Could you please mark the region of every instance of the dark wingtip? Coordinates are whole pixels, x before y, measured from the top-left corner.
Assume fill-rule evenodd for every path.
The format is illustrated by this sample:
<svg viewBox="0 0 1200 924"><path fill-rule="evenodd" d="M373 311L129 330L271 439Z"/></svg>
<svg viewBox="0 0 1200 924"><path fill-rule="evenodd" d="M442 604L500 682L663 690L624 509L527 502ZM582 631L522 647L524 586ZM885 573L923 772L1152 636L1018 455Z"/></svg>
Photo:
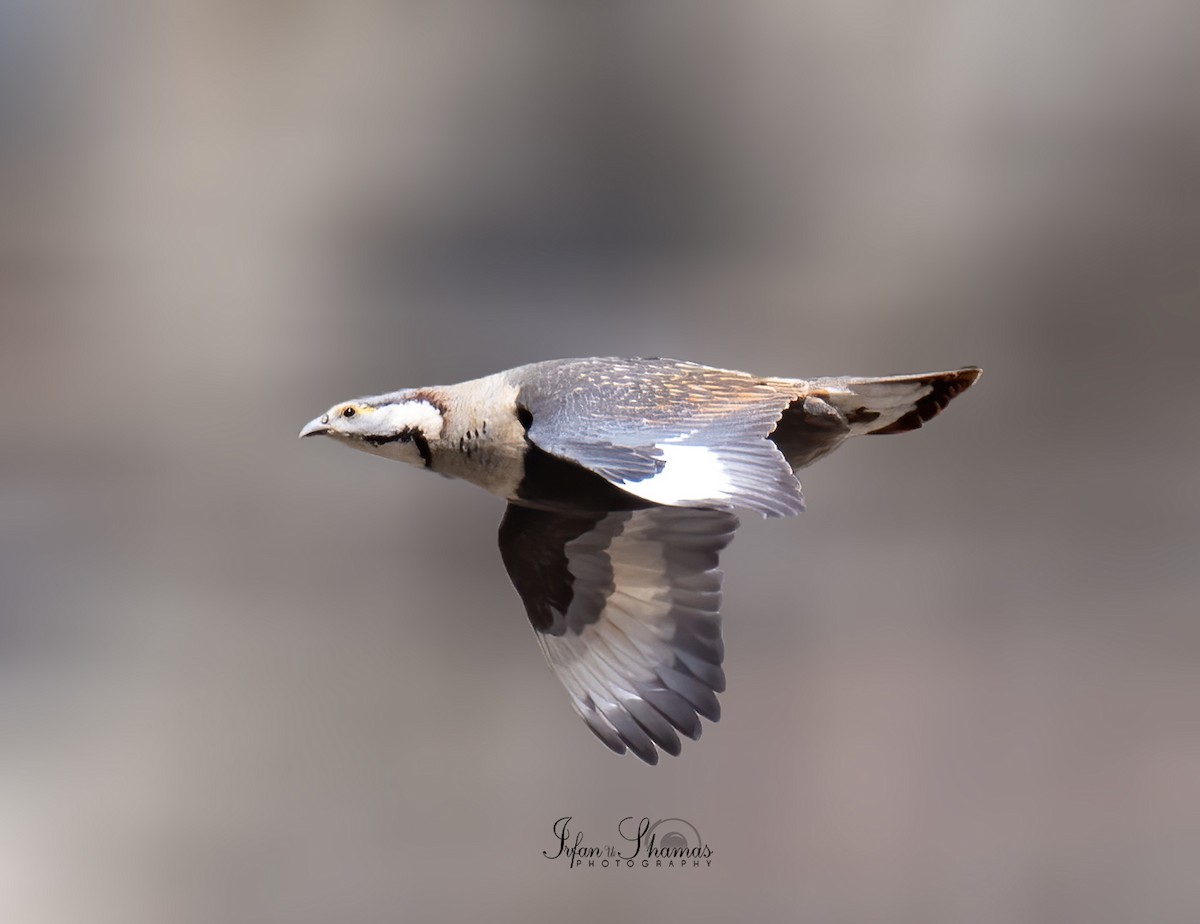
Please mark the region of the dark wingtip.
<svg viewBox="0 0 1200 924"><path fill-rule="evenodd" d="M625 743L615 736L615 734L611 736L603 732L591 721L585 719L585 725L595 736L599 740L607 747L615 753L621 755L626 754L628 749Z"/></svg>
<svg viewBox="0 0 1200 924"><path fill-rule="evenodd" d="M955 371L933 374L920 379L921 383L931 386L931 392L917 401L913 409L885 427L875 430L869 431L870 435L884 435L906 432L917 429L944 410L952 399L970 387L981 376L982 368L969 366Z"/></svg>

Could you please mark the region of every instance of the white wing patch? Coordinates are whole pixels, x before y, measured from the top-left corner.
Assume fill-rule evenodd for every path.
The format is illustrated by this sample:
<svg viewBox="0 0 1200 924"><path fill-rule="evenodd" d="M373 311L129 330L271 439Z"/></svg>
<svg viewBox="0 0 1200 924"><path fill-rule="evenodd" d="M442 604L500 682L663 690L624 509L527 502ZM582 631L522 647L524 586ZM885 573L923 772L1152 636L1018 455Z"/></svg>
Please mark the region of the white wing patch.
<svg viewBox="0 0 1200 924"><path fill-rule="evenodd" d="M707 445L666 441L655 446L665 463L660 471L645 479L614 482L624 490L648 501L669 506L745 507L769 516L791 516L804 510L804 502L800 486L790 467L774 443L766 439L756 439L740 445Z"/></svg>
<svg viewBox="0 0 1200 924"><path fill-rule="evenodd" d="M634 482L620 481L621 488L653 502L673 506L708 502L720 505L728 503L731 498L732 482L718 451L706 446L675 443L664 443L656 446L664 462L663 468L650 478Z"/></svg>

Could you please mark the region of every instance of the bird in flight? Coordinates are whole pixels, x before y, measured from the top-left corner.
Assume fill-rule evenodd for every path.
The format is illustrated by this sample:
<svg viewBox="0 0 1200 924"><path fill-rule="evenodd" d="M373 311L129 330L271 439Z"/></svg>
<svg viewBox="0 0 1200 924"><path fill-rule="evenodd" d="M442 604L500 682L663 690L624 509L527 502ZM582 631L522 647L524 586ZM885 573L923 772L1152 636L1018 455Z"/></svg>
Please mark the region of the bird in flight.
<svg viewBox="0 0 1200 924"><path fill-rule="evenodd" d="M588 727L611 749L657 764L660 750L677 756L681 734L696 740L702 719L719 720L718 694L724 690L718 558L739 525L733 508L751 509L769 517L793 516L805 509L796 471L835 449L852 435L901 433L919 428L980 376L979 368L911 375L801 379L765 377L670 359L585 358L538 362L455 385L415 388L339 403L303 427L299 437L323 435L365 451L475 483L509 502L498 532L501 556L547 659Z"/></svg>

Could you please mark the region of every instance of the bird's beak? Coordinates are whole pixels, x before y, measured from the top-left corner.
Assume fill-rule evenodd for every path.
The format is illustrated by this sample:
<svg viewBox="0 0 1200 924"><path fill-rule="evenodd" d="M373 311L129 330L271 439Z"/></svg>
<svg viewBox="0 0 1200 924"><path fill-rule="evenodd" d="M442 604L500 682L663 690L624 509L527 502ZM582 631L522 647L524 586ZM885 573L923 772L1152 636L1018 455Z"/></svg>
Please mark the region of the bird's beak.
<svg viewBox="0 0 1200 924"><path fill-rule="evenodd" d="M330 431L329 420L328 413L309 422L303 427L299 433L299 438L326 433Z"/></svg>

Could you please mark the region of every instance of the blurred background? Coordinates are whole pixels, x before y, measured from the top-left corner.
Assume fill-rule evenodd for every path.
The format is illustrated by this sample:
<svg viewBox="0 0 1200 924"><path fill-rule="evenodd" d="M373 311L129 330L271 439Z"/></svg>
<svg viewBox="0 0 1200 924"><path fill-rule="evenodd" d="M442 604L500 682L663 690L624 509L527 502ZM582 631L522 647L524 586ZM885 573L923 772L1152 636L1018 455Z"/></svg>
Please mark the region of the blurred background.
<svg viewBox="0 0 1200 924"><path fill-rule="evenodd" d="M1200 914L1200 577L1196 357L1200 292L1200 23L1193 3L1042 0L939 2L544 3L11 0L0 5L0 692L0 919L17 922L615 921L1158 922L1194 922ZM297 428L335 401L405 386L453 382L542 358L609 354L674 356L771 375L880 374L982 364L983 381L920 433L852 443L804 474L809 511L795 521L746 520L727 555L725 718L656 769L606 752L577 719L539 652L494 546L503 503L479 491L318 441L296 442ZM571 870L542 856L566 814L591 843L614 843L622 817L686 818L715 850L711 870Z"/></svg>

